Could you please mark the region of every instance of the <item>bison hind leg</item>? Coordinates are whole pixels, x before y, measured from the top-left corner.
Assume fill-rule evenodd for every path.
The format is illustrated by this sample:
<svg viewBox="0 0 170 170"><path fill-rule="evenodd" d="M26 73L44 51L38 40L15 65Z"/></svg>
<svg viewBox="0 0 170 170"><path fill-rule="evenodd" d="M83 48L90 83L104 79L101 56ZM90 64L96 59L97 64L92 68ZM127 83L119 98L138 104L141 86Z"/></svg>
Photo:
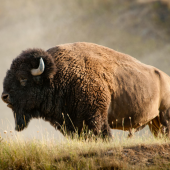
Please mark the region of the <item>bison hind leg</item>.
<svg viewBox="0 0 170 170"><path fill-rule="evenodd" d="M159 137L161 133L162 135L163 133L164 132L160 129L162 129L162 125L161 125L159 117L158 116L156 117L151 121L148 123L149 128L151 132L155 137Z"/></svg>
<svg viewBox="0 0 170 170"><path fill-rule="evenodd" d="M131 128L129 130L128 138L129 138L133 137L134 133L139 131L143 129L146 125L146 124L143 125L134 130Z"/></svg>
<svg viewBox="0 0 170 170"><path fill-rule="evenodd" d="M133 136L133 132L131 128L129 130L128 138L132 138Z"/></svg>

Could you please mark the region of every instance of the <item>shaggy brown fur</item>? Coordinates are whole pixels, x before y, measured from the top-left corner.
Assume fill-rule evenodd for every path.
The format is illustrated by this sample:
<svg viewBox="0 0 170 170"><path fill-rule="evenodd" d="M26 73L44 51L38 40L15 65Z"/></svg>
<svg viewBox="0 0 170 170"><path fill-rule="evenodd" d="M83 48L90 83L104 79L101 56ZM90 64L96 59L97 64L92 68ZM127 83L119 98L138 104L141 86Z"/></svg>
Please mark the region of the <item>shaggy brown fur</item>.
<svg viewBox="0 0 170 170"><path fill-rule="evenodd" d="M74 43L56 46L46 51L39 49L32 49L22 52L13 62L4 80L4 90L2 98L12 109L16 118L16 130L21 130L28 125L31 118L36 118L41 117L48 121L54 126L62 131L61 126L64 120L68 132L74 132L76 127L80 133L83 126L83 122L96 134L110 135L110 127L114 129L131 130L132 128L137 129L147 124L153 119L151 131L156 135L163 124L167 129L168 135L170 128L170 96L170 77L163 72L154 67L142 63L128 55L123 54L105 47L90 43ZM44 58L45 70L40 76L32 76L30 70L38 67L40 57Z"/></svg>

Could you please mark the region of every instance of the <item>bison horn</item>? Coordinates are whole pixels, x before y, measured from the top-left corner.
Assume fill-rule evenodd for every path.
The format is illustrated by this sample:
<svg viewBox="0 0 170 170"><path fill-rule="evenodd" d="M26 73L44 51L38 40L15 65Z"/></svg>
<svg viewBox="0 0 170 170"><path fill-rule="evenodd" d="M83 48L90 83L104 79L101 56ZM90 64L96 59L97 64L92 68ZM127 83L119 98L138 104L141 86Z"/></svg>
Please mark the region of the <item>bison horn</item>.
<svg viewBox="0 0 170 170"><path fill-rule="evenodd" d="M37 69L33 69L32 68L31 73L33 76L37 76L40 75L44 72L45 66L44 62L42 58L40 58L40 60L39 67Z"/></svg>

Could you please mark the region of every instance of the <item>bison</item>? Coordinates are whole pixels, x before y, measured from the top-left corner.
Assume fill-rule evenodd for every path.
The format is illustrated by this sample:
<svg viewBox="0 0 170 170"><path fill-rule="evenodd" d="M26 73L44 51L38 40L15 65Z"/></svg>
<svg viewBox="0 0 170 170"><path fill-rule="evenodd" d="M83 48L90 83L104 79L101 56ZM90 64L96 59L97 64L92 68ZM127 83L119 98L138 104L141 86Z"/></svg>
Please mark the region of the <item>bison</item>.
<svg viewBox="0 0 170 170"><path fill-rule="evenodd" d="M79 135L82 131L83 125L88 126L88 129L93 131L95 135L101 134L104 136L111 136L110 128L125 130L131 132L133 128L137 130L148 124L152 132L157 136L162 126L166 127L168 136L170 136L170 78L168 75L156 68L142 63L130 56L93 43L78 42L69 44L59 45L45 51L41 49L29 49L21 53L18 57L14 59L4 79L3 86L2 100L12 109L15 120L15 130L20 131L29 125L28 124L32 118L42 118L50 122L50 124L64 133L62 126L64 121L68 133L72 133L77 129Z"/></svg>

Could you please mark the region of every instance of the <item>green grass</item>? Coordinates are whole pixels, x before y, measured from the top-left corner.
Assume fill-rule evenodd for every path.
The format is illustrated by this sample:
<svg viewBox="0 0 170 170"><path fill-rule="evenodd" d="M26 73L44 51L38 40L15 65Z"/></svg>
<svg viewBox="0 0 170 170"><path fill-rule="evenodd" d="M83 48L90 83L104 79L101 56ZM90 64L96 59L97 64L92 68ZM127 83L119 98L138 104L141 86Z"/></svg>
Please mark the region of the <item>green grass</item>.
<svg viewBox="0 0 170 170"><path fill-rule="evenodd" d="M145 135L141 137L136 137L128 139L124 136L119 137L115 136L112 140L104 140L100 137L96 138L86 136L86 141L83 135L80 139L75 133L73 139L68 136L66 136L65 140L60 142L54 139L49 139L43 135L41 140L35 139L25 140L20 137L8 132L5 137L0 139L0 169L100 169L108 167L104 169L115 168L122 169L131 168L127 161L122 163L120 153L123 147L127 147L158 144L160 145L169 143L169 140L165 140L164 138L156 139L151 136L146 138ZM107 156L108 151L115 150L117 154L112 157Z"/></svg>

